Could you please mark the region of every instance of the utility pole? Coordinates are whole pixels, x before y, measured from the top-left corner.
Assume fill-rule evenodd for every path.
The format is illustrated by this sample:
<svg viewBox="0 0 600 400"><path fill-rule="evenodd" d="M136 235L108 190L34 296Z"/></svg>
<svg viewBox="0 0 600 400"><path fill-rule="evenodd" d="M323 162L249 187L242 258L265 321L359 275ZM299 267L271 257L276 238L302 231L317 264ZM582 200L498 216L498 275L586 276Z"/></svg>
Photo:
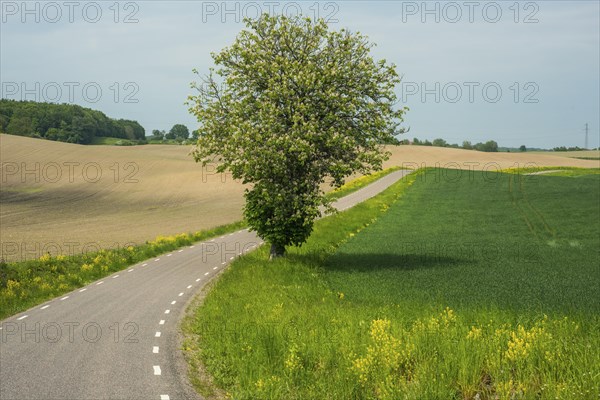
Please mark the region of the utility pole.
<svg viewBox="0 0 600 400"><path fill-rule="evenodd" d="M585 126L585 147L583 148L588 149L588 123L586 123Z"/></svg>

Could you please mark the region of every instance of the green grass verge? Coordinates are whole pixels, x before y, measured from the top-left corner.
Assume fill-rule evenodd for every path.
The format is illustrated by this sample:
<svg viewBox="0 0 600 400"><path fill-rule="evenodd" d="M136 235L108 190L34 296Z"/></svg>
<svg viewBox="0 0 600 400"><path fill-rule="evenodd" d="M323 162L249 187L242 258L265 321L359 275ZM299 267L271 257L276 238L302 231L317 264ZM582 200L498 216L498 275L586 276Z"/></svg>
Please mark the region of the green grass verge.
<svg viewBox="0 0 600 400"><path fill-rule="evenodd" d="M13 315L50 299L57 297L142 261L187 245L241 229L247 226L243 220L203 231L167 237L159 236L154 241L138 246L133 246L126 249L107 249L96 252L68 256L60 255L54 256L44 255L40 259L9 263L0 263L0 319ZM371 183L375 180L397 169L393 168L352 181L340 189L344 196Z"/></svg>
<svg viewBox="0 0 600 400"><path fill-rule="evenodd" d="M454 182L438 170L414 173L381 194L345 212L316 222L314 234L303 247L290 249L288 258L268 263L266 247L237 260L221 275L200 306L184 322L184 352L191 366L193 383L207 396L215 395L215 386L234 399L269 398L303 399L310 398L454 399L596 399L600 394L600 320L598 254L599 242L598 211L600 175L592 174L576 178L474 172Z"/></svg>

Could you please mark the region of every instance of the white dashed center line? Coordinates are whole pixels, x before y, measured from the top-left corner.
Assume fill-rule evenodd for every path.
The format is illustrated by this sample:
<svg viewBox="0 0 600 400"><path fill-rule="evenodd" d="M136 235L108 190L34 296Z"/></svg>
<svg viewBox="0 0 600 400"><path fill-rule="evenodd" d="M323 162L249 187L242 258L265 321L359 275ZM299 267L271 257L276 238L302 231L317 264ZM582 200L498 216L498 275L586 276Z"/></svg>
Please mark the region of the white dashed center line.
<svg viewBox="0 0 600 400"><path fill-rule="evenodd" d="M213 271L214 270L218 269L218 266L214 266L216 267L213 267Z"/></svg>
<svg viewBox="0 0 600 400"><path fill-rule="evenodd" d="M49 307L49 305L46 305L42 307L39 309L43 310Z"/></svg>
<svg viewBox="0 0 600 400"><path fill-rule="evenodd" d="M79 290L80 293L86 291L87 289L88 288L84 288Z"/></svg>
<svg viewBox="0 0 600 400"><path fill-rule="evenodd" d="M159 258L157 258L153 261L157 262L161 259Z"/></svg>
<svg viewBox="0 0 600 400"><path fill-rule="evenodd" d="M227 262L222 262L222 265L225 265L226 263Z"/></svg>
<svg viewBox="0 0 600 400"><path fill-rule="evenodd" d="M198 278L197 277L196 282L199 282L201 279L202 278Z"/></svg>
<svg viewBox="0 0 600 400"><path fill-rule="evenodd" d="M164 325L165 324L165 320L160 320L159 323L159 325Z"/></svg>
<svg viewBox="0 0 600 400"><path fill-rule="evenodd" d="M182 292L180 293L179 294L178 296L180 297L183 296L184 293Z"/></svg>
<svg viewBox="0 0 600 400"><path fill-rule="evenodd" d="M153 366L154 371L154 375L161 375L161 370L160 366Z"/></svg>
<svg viewBox="0 0 600 400"><path fill-rule="evenodd" d="M159 352L159 348L158 346L154 346L153 348L153 352L154 354L158 354Z"/></svg>
<svg viewBox="0 0 600 400"><path fill-rule="evenodd" d="M193 285L189 285L188 284L187 289L190 289L192 286Z"/></svg>
<svg viewBox="0 0 600 400"><path fill-rule="evenodd" d="M161 332L159 331L158 330L155 334L155 337L160 337L161 336Z"/></svg>
<svg viewBox="0 0 600 400"><path fill-rule="evenodd" d="M172 301L171 304L172 305L176 304L176 301Z"/></svg>
<svg viewBox="0 0 600 400"><path fill-rule="evenodd" d="M184 251L182 250L177 251L180 253Z"/></svg>
<svg viewBox="0 0 600 400"><path fill-rule="evenodd" d="M166 309L164 313L166 314L169 314L170 312L170 310L168 309L167 310Z"/></svg>
<svg viewBox="0 0 600 400"><path fill-rule="evenodd" d="M204 274L205 276L209 275L209 272L207 272Z"/></svg>
<svg viewBox="0 0 600 400"><path fill-rule="evenodd" d="M192 245L191 247L190 245L190 248L194 248L195 246L196 245Z"/></svg>
<svg viewBox="0 0 600 400"><path fill-rule="evenodd" d="M171 254L168 254L167 257L168 257L172 256L172 252Z"/></svg>
<svg viewBox="0 0 600 400"><path fill-rule="evenodd" d="M18 318L17 319L17 320L21 320L27 318L28 316L29 315L24 315Z"/></svg>
<svg viewBox="0 0 600 400"><path fill-rule="evenodd" d="M126 272L131 272L135 269L130 269Z"/></svg>
<svg viewBox="0 0 600 400"><path fill-rule="evenodd" d="M114 278L113 279L117 278L121 275L116 275L112 277Z"/></svg>
<svg viewBox="0 0 600 400"><path fill-rule="evenodd" d="M170 400L170 399L169 395L160 395L160 400Z"/></svg>
<svg viewBox="0 0 600 400"><path fill-rule="evenodd" d="M101 281L96 284L96 285L100 285L104 283L104 281Z"/></svg>
<svg viewBox="0 0 600 400"><path fill-rule="evenodd" d="M65 300L69 298L69 296L65 296L59 300L61 300L61 301Z"/></svg>
<svg viewBox="0 0 600 400"><path fill-rule="evenodd" d="M147 266L149 264L145 263L141 266Z"/></svg>

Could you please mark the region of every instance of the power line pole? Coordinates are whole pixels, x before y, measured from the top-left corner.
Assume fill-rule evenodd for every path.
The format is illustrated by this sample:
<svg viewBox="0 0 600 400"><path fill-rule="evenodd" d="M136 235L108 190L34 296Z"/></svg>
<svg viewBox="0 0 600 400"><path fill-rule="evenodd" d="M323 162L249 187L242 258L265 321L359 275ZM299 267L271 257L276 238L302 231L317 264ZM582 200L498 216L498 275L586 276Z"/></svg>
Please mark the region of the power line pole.
<svg viewBox="0 0 600 400"><path fill-rule="evenodd" d="M585 147L583 148L588 149L588 123L586 123L585 126Z"/></svg>

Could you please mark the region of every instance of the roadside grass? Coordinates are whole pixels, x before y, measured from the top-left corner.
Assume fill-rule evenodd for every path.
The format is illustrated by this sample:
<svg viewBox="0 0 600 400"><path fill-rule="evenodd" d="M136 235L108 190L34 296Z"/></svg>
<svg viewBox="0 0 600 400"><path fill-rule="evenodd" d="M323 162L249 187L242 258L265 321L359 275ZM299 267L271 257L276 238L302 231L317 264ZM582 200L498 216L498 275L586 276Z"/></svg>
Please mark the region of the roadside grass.
<svg viewBox="0 0 600 400"><path fill-rule="evenodd" d="M237 259L212 286L200 306L181 325L186 337L182 347L190 365L192 383L207 397L222 396L240 399L301 399L312 398L395 399L597 399L600 394L600 320L598 254L600 235L597 222L600 175L592 174L578 178L475 172L453 181L436 169L414 172L379 195L347 211L318 221L308 242L300 248L290 248L288 258L267 263L266 247Z"/></svg>
<svg viewBox="0 0 600 400"><path fill-rule="evenodd" d="M236 231L247 226L244 220L193 233L183 233L172 236L159 236L154 240L141 245L107 249L72 255L44 255L37 259L7 263L0 260L0 320L48 300L64 294L142 261L193 243ZM392 172L398 168L391 168L372 175L368 175L349 182L340 189L345 195L357 190Z"/></svg>

